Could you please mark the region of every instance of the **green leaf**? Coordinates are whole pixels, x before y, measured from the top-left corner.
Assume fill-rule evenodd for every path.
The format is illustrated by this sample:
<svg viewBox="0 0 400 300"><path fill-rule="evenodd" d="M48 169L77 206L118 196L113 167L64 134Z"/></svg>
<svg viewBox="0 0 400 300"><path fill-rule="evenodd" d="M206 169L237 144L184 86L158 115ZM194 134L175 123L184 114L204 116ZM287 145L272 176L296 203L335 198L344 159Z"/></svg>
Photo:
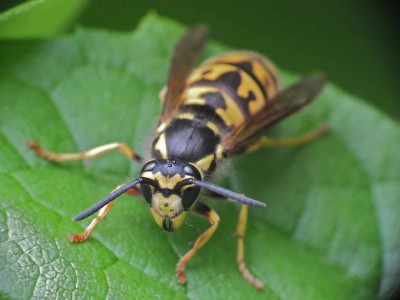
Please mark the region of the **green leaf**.
<svg viewBox="0 0 400 300"><path fill-rule="evenodd" d="M107 219L98 226L89 240L82 244L71 244L65 236L69 233L81 232L89 221L73 223L70 218L104 196L116 186L135 177L140 167L116 152L86 163L77 162L60 164L48 163L26 148L26 141L33 139L45 147L57 152L83 151L95 146L115 141L127 142L141 154L147 154L151 136L160 108L158 93L164 84L173 47L185 28L165 19L151 15L143 20L138 29L132 34L86 30L81 30L69 37L43 42L2 42L0 81L0 297L16 299L41 298L71 298L156 299L211 299L225 297L232 299L364 299L387 295L396 283L396 276L400 271L400 219L400 159L400 127L389 118L329 84L316 102L274 128L269 134L273 136L296 136L326 122L332 127L332 133L308 145L291 149L264 149L232 160L227 175L226 186L268 203L266 210L251 208L245 242L247 265L266 285L265 292L259 293L241 278L235 262L236 240L234 234L239 206L206 199L221 216L221 224L213 237L187 266L188 286L182 287L176 281L174 271L177 260L190 248L191 244L209 225L201 218L193 215L183 228L172 234L161 231L152 220L146 204L141 200L126 196L119 198ZM209 42L204 57L219 53L227 48ZM295 81L297 76L282 72L285 85Z"/></svg>
<svg viewBox="0 0 400 300"><path fill-rule="evenodd" d="M0 38L19 38L46 37L53 36L65 30L82 10L84 9L90 0L32 0L16 6L9 10L0 14Z"/></svg>

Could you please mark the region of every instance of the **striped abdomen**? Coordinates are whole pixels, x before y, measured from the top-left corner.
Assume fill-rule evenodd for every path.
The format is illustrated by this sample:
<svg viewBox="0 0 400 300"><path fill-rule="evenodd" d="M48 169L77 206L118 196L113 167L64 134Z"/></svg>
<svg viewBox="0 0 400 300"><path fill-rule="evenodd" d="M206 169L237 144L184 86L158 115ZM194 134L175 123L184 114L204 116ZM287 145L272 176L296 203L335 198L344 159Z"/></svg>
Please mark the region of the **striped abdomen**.
<svg viewBox="0 0 400 300"><path fill-rule="evenodd" d="M274 97L280 89L280 85L276 69L272 63L260 55L252 52L233 52L206 61L197 69L190 76L185 100L183 105L203 105L212 108L223 121L226 127L235 127L240 125L261 109L263 108L267 101Z"/></svg>
<svg viewBox="0 0 400 300"><path fill-rule="evenodd" d="M155 158L164 159L173 159L196 163L205 173L211 173L215 168L217 161L224 157L224 149L219 143L223 135L245 122L266 105L266 103L278 93L280 85L274 65L265 58L253 52L232 52L206 61L190 75L182 104L178 107L179 115L166 126L158 129L159 135L153 143L153 154Z"/></svg>

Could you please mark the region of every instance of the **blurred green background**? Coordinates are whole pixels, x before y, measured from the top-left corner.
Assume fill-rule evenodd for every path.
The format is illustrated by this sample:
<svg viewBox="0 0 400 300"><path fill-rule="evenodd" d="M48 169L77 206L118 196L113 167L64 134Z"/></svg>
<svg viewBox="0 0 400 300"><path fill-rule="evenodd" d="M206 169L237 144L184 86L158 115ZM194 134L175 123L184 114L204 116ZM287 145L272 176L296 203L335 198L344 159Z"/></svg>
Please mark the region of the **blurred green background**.
<svg viewBox="0 0 400 300"><path fill-rule="evenodd" d="M298 73L321 71L328 75L330 80L346 90L361 97L396 119L400 119L400 103L397 92L400 81L398 57L399 49L397 38L396 8L387 1L319 1L305 0L301 1L283 0L266 1L262 0L230 1L222 0L218 1L206 0L194 2L157 0L146 1L140 0L92 0L83 5L75 14L75 19L58 31L72 30L78 25L119 30L133 30L141 18L149 11L155 11L159 14L179 21L189 26L200 23L206 24L210 29L212 38L235 48L256 50L266 54L281 68ZM4 10L24 1L1 0L0 9Z"/></svg>

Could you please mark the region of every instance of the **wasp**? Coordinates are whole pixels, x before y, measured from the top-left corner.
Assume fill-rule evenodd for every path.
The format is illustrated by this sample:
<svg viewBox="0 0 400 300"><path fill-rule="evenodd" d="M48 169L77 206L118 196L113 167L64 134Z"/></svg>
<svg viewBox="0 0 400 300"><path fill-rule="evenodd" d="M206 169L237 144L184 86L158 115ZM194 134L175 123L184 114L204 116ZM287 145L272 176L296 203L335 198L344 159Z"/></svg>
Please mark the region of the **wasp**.
<svg viewBox="0 0 400 300"><path fill-rule="evenodd" d="M182 284L186 283L185 267L190 260L209 240L217 229L220 219L217 213L211 208L197 199L202 189L211 195L233 200L241 204L239 219L236 231L238 240L237 251L237 264L244 279L261 291L265 285L248 270L244 261L244 237L247 223L248 207L266 207L264 203L217 185L209 181L222 161L241 153L253 151L261 147L282 146L293 146L309 142L328 131L328 126L324 125L299 137L282 139L275 139L260 135L266 128L297 111L311 102L323 87L325 80L322 75L307 75L288 88L282 91L276 67L265 56L249 51L239 51L229 53L209 59L195 69L196 62L207 39L207 31L202 27L195 27L182 37L175 47L167 84L160 93L162 108L151 149L151 160L145 161L138 177L126 184L119 186L106 197L72 219L77 222L97 212L96 216L82 233L68 235L71 242L83 242L88 238L96 226L110 211L115 199L124 193L141 194L149 206L151 214L158 225L166 231L175 231L183 224L189 212L194 212L204 216L212 225L197 238L193 246L177 263L176 274L178 282ZM113 143L100 146L81 153L56 153L48 151L32 141L28 145L39 155L48 160L59 162L83 159L92 159L114 150L119 150L129 158L143 163L143 159L134 151L124 143Z"/></svg>

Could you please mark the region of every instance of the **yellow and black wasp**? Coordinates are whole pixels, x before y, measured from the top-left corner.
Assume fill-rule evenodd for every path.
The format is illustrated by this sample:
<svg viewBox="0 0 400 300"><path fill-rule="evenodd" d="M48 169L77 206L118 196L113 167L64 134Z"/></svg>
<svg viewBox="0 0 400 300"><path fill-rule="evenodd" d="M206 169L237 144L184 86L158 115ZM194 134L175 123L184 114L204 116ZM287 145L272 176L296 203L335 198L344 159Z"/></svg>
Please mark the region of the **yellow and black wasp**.
<svg viewBox="0 0 400 300"><path fill-rule="evenodd" d="M186 284L185 266L198 250L204 246L215 232L220 220L218 214L211 208L197 200L201 189L205 189L214 194L237 201L242 204L236 233L238 238L237 262L241 273L246 280L258 289L263 289L263 284L250 273L244 262L244 251L243 240L246 227L248 206L265 207L263 203L209 182L210 179L222 160L244 152L252 151L263 146L289 146L301 144L312 140L327 131L328 127L325 125L300 137L288 139L274 139L259 135L263 130L308 104L320 92L325 79L317 74L304 77L284 91L280 92L280 83L276 69L268 59L256 53L246 51L234 52L211 58L194 70L193 69L207 38L207 32L201 27L196 27L187 33L177 44L170 67L168 84L160 94L163 106L156 130L156 136L152 144L151 159L143 164L139 177L128 183L118 187L106 197L74 218L77 222L99 211L96 217L81 234L73 234L68 237L73 242L81 242L87 239L97 224L105 217L112 207L114 199L125 193L141 193L146 201L157 224L166 231L174 231L182 225L189 212L193 211L207 218L212 225L196 240L193 246L177 263L176 274L179 283ZM64 161L93 158L117 149L130 158L142 163L142 158L124 143L113 143L97 147L82 153L70 153L56 154L42 148L33 141L28 145L41 156L52 161Z"/></svg>

